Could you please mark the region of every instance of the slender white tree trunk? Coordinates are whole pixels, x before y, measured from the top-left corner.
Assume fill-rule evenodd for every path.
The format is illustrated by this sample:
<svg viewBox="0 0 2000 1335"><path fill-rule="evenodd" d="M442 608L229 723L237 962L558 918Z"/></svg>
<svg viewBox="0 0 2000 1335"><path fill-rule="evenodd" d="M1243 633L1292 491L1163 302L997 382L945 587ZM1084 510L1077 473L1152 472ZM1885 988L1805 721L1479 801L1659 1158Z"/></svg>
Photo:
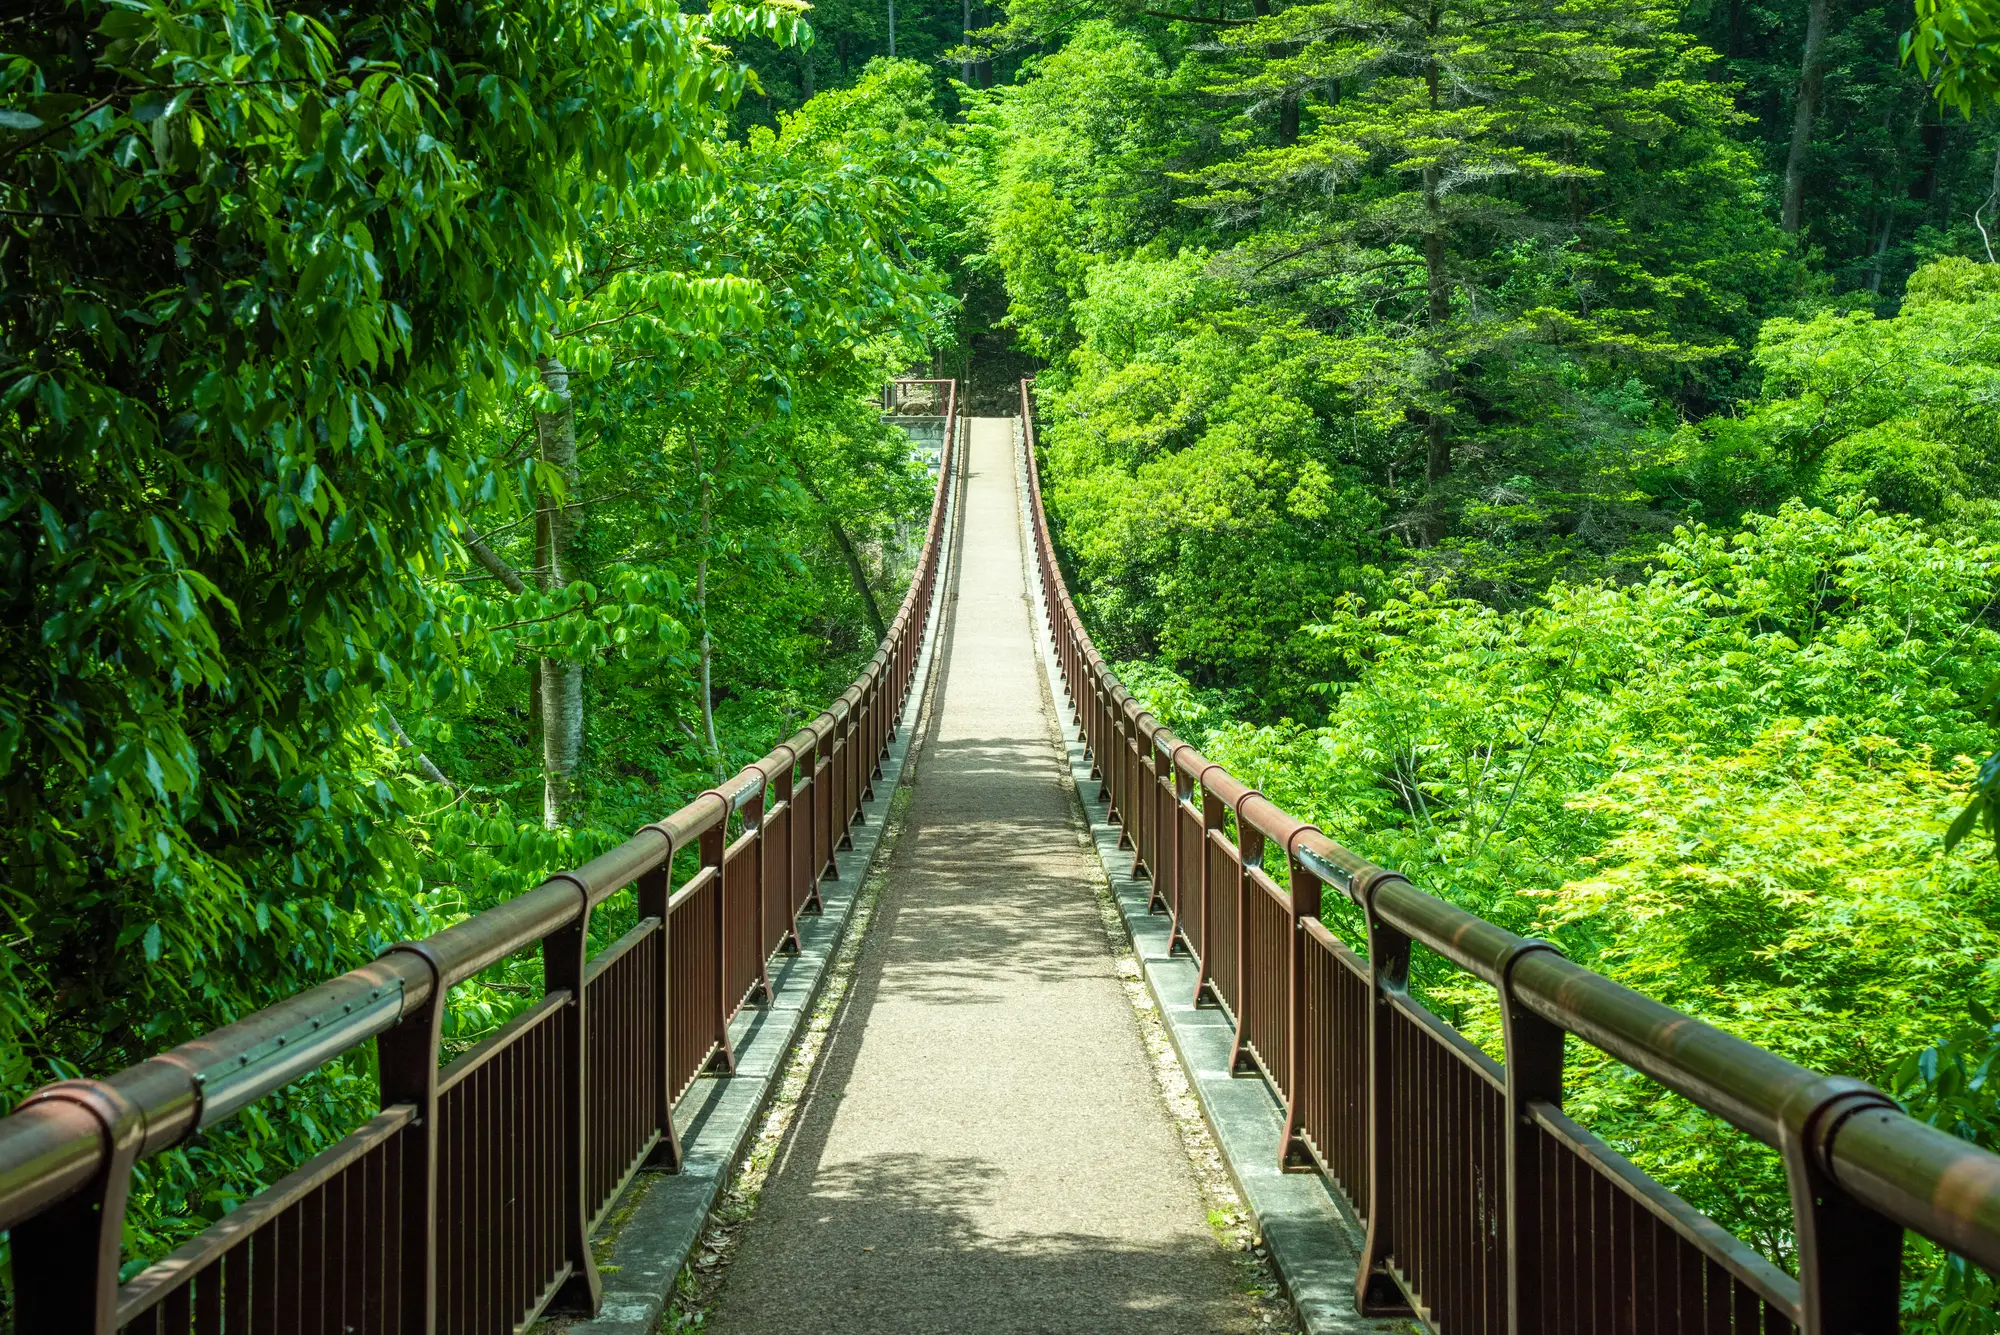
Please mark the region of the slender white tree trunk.
<svg viewBox="0 0 2000 1335"><path fill-rule="evenodd" d="M698 476L698 548L696 605L700 623L699 664L701 709L706 743L717 783L724 777L722 755L714 717L712 675L712 641L707 613L707 587L709 567L709 548L712 524L712 490L709 476L702 469L698 444L695 448L695 459Z"/></svg>
<svg viewBox="0 0 2000 1335"><path fill-rule="evenodd" d="M1996 155L1991 187L1988 195L1974 212L1973 218L1982 236L1982 240L1990 263L1996 262L1989 225L1981 216L1984 212L2000 203L2000 151L1996 151Z"/></svg>
<svg viewBox="0 0 2000 1335"><path fill-rule="evenodd" d="M1781 228L1788 233L1797 233L1801 227L1805 174L1821 98L1823 75L1822 55L1829 19L1829 0L1809 0L1808 16L1795 109L1795 121L1785 170L1781 211Z"/></svg>
<svg viewBox="0 0 2000 1335"><path fill-rule="evenodd" d="M566 494L560 502L545 493L538 528L541 549L537 563L542 589L552 592L564 588L572 577L574 523L572 506L577 486L577 451L573 402L567 369L554 357L541 358L539 365L544 384L560 403L556 411L535 413L540 457L563 476ZM544 781L544 824L548 829L573 822L577 800L575 773L579 765L584 732L584 665L545 657L540 665Z"/></svg>

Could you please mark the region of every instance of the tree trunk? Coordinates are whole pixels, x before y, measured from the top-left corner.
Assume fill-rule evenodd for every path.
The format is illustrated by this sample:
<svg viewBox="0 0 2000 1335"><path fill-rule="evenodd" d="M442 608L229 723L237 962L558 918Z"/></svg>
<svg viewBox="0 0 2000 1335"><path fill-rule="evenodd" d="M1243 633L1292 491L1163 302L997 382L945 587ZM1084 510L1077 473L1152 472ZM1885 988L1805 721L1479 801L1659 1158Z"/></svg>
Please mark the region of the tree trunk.
<svg viewBox="0 0 2000 1335"><path fill-rule="evenodd" d="M448 789L457 797L463 797L463 791L450 780L408 734L391 710L384 710L385 715L398 748L414 750L419 768L429 780Z"/></svg>
<svg viewBox="0 0 2000 1335"><path fill-rule="evenodd" d="M1276 130L1279 146L1290 146L1296 142L1300 133L1301 111L1300 101L1297 93L1287 92L1280 100ZM1284 43L1268 43L1264 49L1267 60L1279 60L1286 52ZM1269 16L1271 12L1270 0L1252 0L1253 15L1260 18Z"/></svg>
<svg viewBox="0 0 2000 1335"><path fill-rule="evenodd" d="M842 555L849 570L851 580L863 604L864 614L878 645L886 636L886 627L876 598L866 576L865 568L854 545L837 518L824 495L802 461L795 459L794 465L802 485L821 510L829 535Z"/></svg>
<svg viewBox="0 0 2000 1335"><path fill-rule="evenodd" d="M802 98L809 101L816 93L814 72L810 49L801 44L797 49L797 54Z"/></svg>
<svg viewBox="0 0 2000 1335"><path fill-rule="evenodd" d="M1450 293L1446 276L1442 212L1437 190L1437 173L1434 167L1425 171L1424 186L1427 225L1424 248L1428 293L1428 319L1434 356L1439 360L1432 386L1439 402L1427 419L1426 481L1436 483L1451 472L1451 450L1444 402L1453 389L1453 375L1443 343L1450 316Z"/></svg>
<svg viewBox="0 0 2000 1335"><path fill-rule="evenodd" d="M714 717L712 675L712 641L706 603L709 566L709 547L712 525L712 491L709 476L703 468L698 445L693 447L698 480L698 545L696 604L700 627L699 651L700 701L705 738L715 779L719 783L725 777L721 750Z"/></svg>
<svg viewBox="0 0 2000 1335"><path fill-rule="evenodd" d="M1887 208L1885 216L1873 250L1871 269L1868 281L1868 289L1872 295L1880 296L1886 253L1894 234L1895 216L1893 208Z"/></svg>
<svg viewBox="0 0 2000 1335"><path fill-rule="evenodd" d="M1581 182L1575 174L1565 176L1566 200L1571 228L1580 231L1582 217ZM1564 161L1567 166L1575 167L1575 135L1567 132L1564 136Z"/></svg>
<svg viewBox="0 0 2000 1335"><path fill-rule="evenodd" d="M1985 211L2000 203L2000 150L1996 150L1996 154L1991 186L1988 194L1979 207L1974 210L1973 219L1982 236L1989 263L1996 262L1989 226L1982 216Z"/></svg>
<svg viewBox="0 0 2000 1335"><path fill-rule="evenodd" d="M1796 99L1794 124L1784 177L1781 223L1784 232L1795 234L1799 231L1806 169L1820 102L1824 72L1822 58L1828 22L1829 0L1809 0L1808 19Z"/></svg>
<svg viewBox="0 0 2000 1335"><path fill-rule="evenodd" d="M556 411L535 413L538 443L543 461L555 468L564 480L565 494L559 501L544 493L537 524L539 580L545 592L561 591L572 578L574 520L571 502L577 490L577 457L574 410L567 369L552 356L539 361L544 386L560 401ZM545 657L539 666L544 782L544 824L548 829L573 822L577 801L575 774L580 761L584 730L583 665Z"/></svg>
<svg viewBox="0 0 2000 1335"><path fill-rule="evenodd" d="M862 602L865 616L878 645L886 638L886 626L878 602L868 582L864 566L852 542L837 519L829 511L826 520L829 533L842 554L848 567L851 579Z"/></svg>
<svg viewBox="0 0 2000 1335"><path fill-rule="evenodd" d="M526 591L527 585L521 574L499 557L475 530L468 528L465 532L465 540L469 553L511 593L518 595ZM536 658L528 663L529 680L526 709L528 724L528 749L530 754L540 754L543 745L542 710L542 659ZM538 562L544 544L544 515L538 513L536 517L536 536L535 549Z"/></svg>

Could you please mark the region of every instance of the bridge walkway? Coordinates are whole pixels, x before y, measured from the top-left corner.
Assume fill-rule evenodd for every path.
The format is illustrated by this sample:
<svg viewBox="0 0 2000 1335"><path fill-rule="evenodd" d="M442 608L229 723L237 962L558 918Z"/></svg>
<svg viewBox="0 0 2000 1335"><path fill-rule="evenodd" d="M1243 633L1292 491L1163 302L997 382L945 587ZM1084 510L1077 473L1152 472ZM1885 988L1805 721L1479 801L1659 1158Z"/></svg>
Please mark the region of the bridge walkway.
<svg viewBox="0 0 2000 1335"><path fill-rule="evenodd" d="M1032 639L1010 418L971 421L962 527L942 675L903 827L844 1008L709 1320L720 1335L777 1335L781 1332L1233 1332L1257 1329L1233 1265L1206 1220L1203 1198L1146 1056L1096 900L1101 875L1068 790L1057 728Z"/></svg>

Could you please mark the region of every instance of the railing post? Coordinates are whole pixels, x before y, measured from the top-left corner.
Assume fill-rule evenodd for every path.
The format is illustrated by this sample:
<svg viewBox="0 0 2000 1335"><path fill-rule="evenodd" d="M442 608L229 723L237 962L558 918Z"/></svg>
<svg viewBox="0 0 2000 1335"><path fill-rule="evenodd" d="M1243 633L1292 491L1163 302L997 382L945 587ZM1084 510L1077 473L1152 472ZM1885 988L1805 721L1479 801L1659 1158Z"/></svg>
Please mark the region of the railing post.
<svg viewBox="0 0 2000 1335"><path fill-rule="evenodd" d="M98 1172L86 1186L11 1230L13 1280L15 1287L15 1329L26 1335L74 1331L86 1335L113 1335L117 1330L117 1305L122 1235L133 1167L144 1138L145 1119L139 1108L109 1084L91 1079L57 1082L36 1092L20 1105L58 1101L82 1108L98 1125L102 1148Z"/></svg>
<svg viewBox="0 0 2000 1335"><path fill-rule="evenodd" d="M1802 1335L1895 1335L1899 1328L1903 1228L1855 1200L1838 1183L1832 1171L1831 1146L1842 1125L1855 1115L1897 1106L1877 1090L1852 1078L1830 1076L1811 1082L1779 1110L1781 1147L1793 1208L1802 1304Z"/></svg>
<svg viewBox="0 0 2000 1335"><path fill-rule="evenodd" d="M1210 963L1213 953L1212 926L1213 917L1212 908L1217 889L1212 872L1211 833L1225 829L1226 806L1204 783L1202 796L1203 830L1198 855L1202 886L1201 923L1201 941L1193 1005L1202 1006L1204 994L1213 992L1210 976Z"/></svg>
<svg viewBox="0 0 2000 1335"><path fill-rule="evenodd" d="M838 720L831 710L825 710L817 717L828 720L824 733L814 728L815 737L811 754L811 775L813 786L812 809L807 815L813 838L810 853L810 904L815 912L824 913L824 905L817 886L824 879L839 879L833 853L837 840L834 834L837 801L834 791L834 738ZM823 798L827 816L823 826L818 816Z"/></svg>
<svg viewBox="0 0 2000 1335"><path fill-rule="evenodd" d="M833 817L838 830L834 845L837 851L852 849L852 826L859 808L860 776L859 752L855 728L855 704L851 701L846 716L839 721L840 737L835 753L841 757L842 777L838 789L838 800Z"/></svg>
<svg viewBox="0 0 2000 1335"><path fill-rule="evenodd" d="M1388 1270L1399 1223L1393 1209L1396 1120L1392 1056L1394 999L1407 991L1412 939L1380 918L1374 903L1381 886L1404 878L1377 870L1353 889L1365 916L1370 990L1366 1103L1370 1114L1366 1146L1369 1214L1355 1282L1356 1311L1369 1316L1411 1315L1411 1310Z"/></svg>
<svg viewBox="0 0 2000 1335"><path fill-rule="evenodd" d="M439 1137L439 1051L446 996L445 975L426 942L405 942L391 948L390 953L409 953L423 960L432 973L432 986L425 1000L377 1038L378 1091L381 1109L410 1104L415 1116L400 1134L399 1259L392 1272L398 1287L387 1299L399 1308L394 1328L404 1335L429 1335L436 1330L437 1254L437 1168Z"/></svg>
<svg viewBox="0 0 2000 1335"><path fill-rule="evenodd" d="M1286 1117L1280 1144L1279 1164L1282 1170L1308 1170L1316 1166L1307 1144L1303 1121L1305 1002L1303 978L1308 943L1306 923L1319 921L1322 910L1323 884L1298 856L1299 843L1306 835L1319 833L1315 825L1300 826L1286 841L1288 884L1292 920L1288 951L1286 1055L1290 1086L1286 1093Z"/></svg>
<svg viewBox="0 0 2000 1335"><path fill-rule="evenodd" d="M1148 725L1157 728L1157 721L1148 711L1135 711L1132 722L1133 738L1129 761L1131 784L1130 790L1132 807L1131 824L1134 841L1134 876L1144 873L1152 877L1152 827L1156 818L1157 804L1155 800L1156 786L1153 782L1153 747Z"/></svg>
<svg viewBox="0 0 2000 1335"><path fill-rule="evenodd" d="M879 741L876 735L876 687L872 684L865 687L856 703L857 714L855 738L857 749L856 761L860 784L856 804L856 820L860 823L862 806L874 798L873 780L879 772Z"/></svg>
<svg viewBox="0 0 2000 1335"><path fill-rule="evenodd" d="M1550 943L1532 940L1523 942L1500 965L1499 994L1505 1060L1504 1255L1508 1335L1537 1335L1548 1326L1544 1304L1541 1219L1543 1134L1532 1116L1535 1104L1561 1109L1565 1045L1564 1031L1522 1006L1511 975L1523 957L1540 952L1559 953Z"/></svg>
<svg viewBox="0 0 2000 1335"><path fill-rule="evenodd" d="M1184 821L1182 817L1182 804L1191 800L1193 793L1193 779L1183 772L1179 760L1181 745L1168 758L1169 773L1172 785L1171 849L1170 853L1172 890L1170 908L1171 916L1169 946L1169 955L1179 952L1192 953L1183 916Z"/></svg>
<svg viewBox="0 0 2000 1335"><path fill-rule="evenodd" d="M556 878L571 880L577 887L580 907L574 920L542 940L545 996L567 990L570 998L554 1018L567 1057L559 1096L564 1118L561 1227L570 1274L550 1304L553 1310L595 1317L602 1305L602 1288L589 1239L591 1203L588 1197L589 1099L591 1073L588 1056L585 980L589 950L588 935L591 907L588 888L565 873Z"/></svg>
<svg viewBox="0 0 2000 1335"><path fill-rule="evenodd" d="M787 913L785 937L780 947L788 953L797 954L801 948L796 917L792 910L796 889L793 880L797 865L796 846L800 833L800 812L795 799L795 773L798 762L797 752L786 742L778 748L786 753L786 762L773 780L776 803L786 808L784 847L778 853L780 860L778 873L785 888L784 901Z"/></svg>
<svg viewBox="0 0 2000 1335"><path fill-rule="evenodd" d="M875 746L873 778L884 778L883 766L889 753L889 734L893 711L894 688L887 671L887 666L884 662L878 669L871 693L870 715Z"/></svg>
<svg viewBox="0 0 2000 1335"><path fill-rule="evenodd" d="M1086 671L1084 686L1088 696L1088 716L1085 728L1086 747L1090 762L1090 778L1099 780L1098 800L1106 801L1108 784L1102 743L1103 733L1103 702L1101 687Z"/></svg>
<svg viewBox="0 0 2000 1335"><path fill-rule="evenodd" d="M1146 814L1143 822L1144 846L1141 851L1149 884L1147 914L1161 911L1166 903L1162 850L1164 839L1163 810L1166 806L1167 776L1162 767L1165 758L1159 744L1159 732L1155 731L1146 738L1145 759L1138 777L1144 792L1143 806ZM1141 856L1135 853L1135 875Z"/></svg>
<svg viewBox="0 0 2000 1335"><path fill-rule="evenodd" d="M714 911L707 926L715 958L713 1004L717 1029L713 1037L715 1051L708 1064L708 1071L725 1075L735 1073L735 1060L729 1033L727 891L724 861L727 847L730 804L720 793L710 790L710 795L717 798L723 808L716 824L700 833L698 846L701 868L711 869L715 878Z"/></svg>
<svg viewBox="0 0 2000 1335"><path fill-rule="evenodd" d="M754 894L756 909L755 943L758 977L752 997L753 1003L761 1006L769 1004L772 994L768 971L768 958L763 945L768 939L767 893L765 878L767 874L767 844L765 827L766 791L768 782L761 769L752 766L758 777L755 796L742 809L745 832L755 836L750 855L755 859Z"/></svg>
<svg viewBox="0 0 2000 1335"><path fill-rule="evenodd" d="M1254 788L1238 797L1234 811L1237 829L1235 967L1236 993L1234 1008L1236 1021L1232 1041L1229 1071L1232 1076L1259 1073L1255 1061L1245 1057L1246 1029L1251 1010L1249 941L1252 934L1250 896L1258 891L1249 871L1261 862L1266 838L1243 814L1244 805L1259 794Z"/></svg>
<svg viewBox="0 0 2000 1335"><path fill-rule="evenodd" d="M1123 849L1135 847L1129 806L1130 719L1121 704L1107 691L1107 720L1105 782L1108 820L1118 828L1114 848Z"/></svg>
<svg viewBox="0 0 2000 1335"><path fill-rule="evenodd" d="M673 1121L673 1096L672 1041L673 1025L672 950L670 902L672 890L671 877L674 849L670 843L659 867L641 875L636 884L637 913L641 920L655 916L659 921L661 967L658 982L660 988L659 1039L656 1059L659 1064L659 1083L655 1091L655 1117L659 1137L648 1159L648 1166L669 1172L680 1172L685 1161Z"/></svg>

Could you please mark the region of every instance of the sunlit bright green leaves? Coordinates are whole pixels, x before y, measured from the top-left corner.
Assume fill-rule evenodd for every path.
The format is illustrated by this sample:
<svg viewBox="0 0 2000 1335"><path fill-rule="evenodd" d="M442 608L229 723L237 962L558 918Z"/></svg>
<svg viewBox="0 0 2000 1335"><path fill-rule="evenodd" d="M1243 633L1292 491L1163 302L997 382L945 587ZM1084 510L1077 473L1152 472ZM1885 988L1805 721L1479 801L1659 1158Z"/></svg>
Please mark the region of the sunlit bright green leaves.
<svg viewBox="0 0 2000 1335"><path fill-rule="evenodd" d="M508 445L469 428L510 402L563 310L572 255L649 180L713 183L715 122L749 77L710 36L718 28L788 35L795 8L730 7L717 22L653 0L498 0L352 16L277 10L259 0L77 2L0 60L0 248L0 561L8 571L4 621L13 648L0 672L0 772L10 927L0 938L0 1049L27 1054L6 1076L9 1092L59 1073L110 1071L349 965L432 921L409 820L429 804L375 724L385 701L420 710L453 694L483 661L457 598L442 595L463 509L512 471ZM316 1088L332 1104L278 1127L274 1160L228 1136L157 1170L163 1192L193 1171L225 1199L286 1155L338 1133L357 1087L335 1072ZM673 642L673 618L608 611L631 582L621 575L503 615L577 653L618 639ZM750 320L742 294L702 283L671 295L702 330ZM146 1187L134 1247L157 1250L201 1221Z"/></svg>
<svg viewBox="0 0 2000 1335"><path fill-rule="evenodd" d="M2000 102L2000 9L1985 0L1915 0L1916 26L1902 37L1902 55L1930 83L1939 105L1954 107L1968 119Z"/></svg>

